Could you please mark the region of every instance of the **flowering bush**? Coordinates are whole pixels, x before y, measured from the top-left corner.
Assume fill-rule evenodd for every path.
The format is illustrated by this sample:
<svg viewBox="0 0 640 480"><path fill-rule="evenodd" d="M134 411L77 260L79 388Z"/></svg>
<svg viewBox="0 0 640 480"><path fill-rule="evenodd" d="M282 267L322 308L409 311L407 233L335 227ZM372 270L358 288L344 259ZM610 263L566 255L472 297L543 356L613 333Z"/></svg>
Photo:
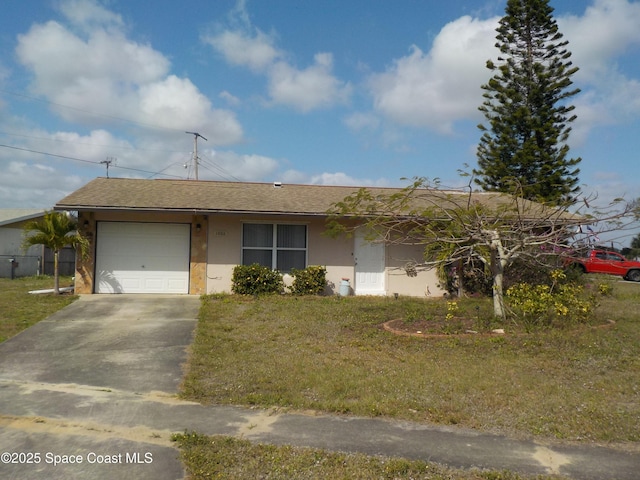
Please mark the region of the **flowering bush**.
<svg viewBox="0 0 640 480"><path fill-rule="evenodd" d="M606 283L600 283L598 286L598 292L603 296L611 296L613 291L613 287L610 284Z"/></svg>
<svg viewBox="0 0 640 480"><path fill-rule="evenodd" d="M291 273L294 277L294 278L291 288L291 292L296 295L315 295L323 293L326 285L326 268L321 266L309 266L303 270L297 269L292 269Z"/></svg>
<svg viewBox="0 0 640 480"><path fill-rule="evenodd" d="M453 301L451 302L447 302L447 313L445 318L449 321L450 320L454 318L454 316L458 310L458 306L457 302Z"/></svg>
<svg viewBox="0 0 640 480"><path fill-rule="evenodd" d="M595 309L598 305L595 295L586 295L582 286L569 283L561 283L567 278L561 270L555 270L550 273L552 285L531 285L527 283L519 283L509 288L506 293L509 305L515 317L521 321L526 328L548 326L558 322L562 325L588 322L592 317Z"/></svg>
<svg viewBox="0 0 640 480"><path fill-rule="evenodd" d="M282 276L279 272L258 264L250 265L238 265L234 268L232 276L232 292L237 294L254 295L272 293L280 293L284 290L284 285Z"/></svg>

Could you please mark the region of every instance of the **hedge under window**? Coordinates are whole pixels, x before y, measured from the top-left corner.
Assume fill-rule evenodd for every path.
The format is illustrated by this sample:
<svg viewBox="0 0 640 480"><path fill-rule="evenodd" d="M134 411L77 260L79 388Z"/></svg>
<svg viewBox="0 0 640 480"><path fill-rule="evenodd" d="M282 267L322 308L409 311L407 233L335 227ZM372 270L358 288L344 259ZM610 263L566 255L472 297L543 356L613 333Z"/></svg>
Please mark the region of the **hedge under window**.
<svg viewBox="0 0 640 480"><path fill-rule="evenodd" d="M293 268L300 269L306 268L307 248L307 225L267 224L251 224L247 223L243 225L242 250L242 265L250 265L256 263L279 271L283 273L289 273Z"/></svg>

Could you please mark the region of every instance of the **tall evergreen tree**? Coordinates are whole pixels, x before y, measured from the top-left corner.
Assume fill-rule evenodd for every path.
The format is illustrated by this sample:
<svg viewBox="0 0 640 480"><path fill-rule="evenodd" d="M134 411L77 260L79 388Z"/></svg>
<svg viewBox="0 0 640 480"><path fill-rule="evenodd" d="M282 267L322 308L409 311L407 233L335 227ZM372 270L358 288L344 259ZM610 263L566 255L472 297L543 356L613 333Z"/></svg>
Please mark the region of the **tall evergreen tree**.
<svg viewBox="0 0 640 480"><path fill-rule="evenodd" d="M575 107L565 104L568 98L578 93L580 89L571 89L571 76L578 70L569 60L571 55L552 15L553 9L547 0L508 0L504 17L500 20L496 38L501 55L497 64L489 60L486 67L496 73L483 88L485 100L479 110L483 112L489 125L478 125L483 132L478 149L478 169L474 171L476 181L484 190L513 192L516 185L520 188L519 194L527 199L556 205L572 203L578 191L579 158L568 159L569 146L567 142L571 129L569 125L577 117L571 113Z"/></svg>

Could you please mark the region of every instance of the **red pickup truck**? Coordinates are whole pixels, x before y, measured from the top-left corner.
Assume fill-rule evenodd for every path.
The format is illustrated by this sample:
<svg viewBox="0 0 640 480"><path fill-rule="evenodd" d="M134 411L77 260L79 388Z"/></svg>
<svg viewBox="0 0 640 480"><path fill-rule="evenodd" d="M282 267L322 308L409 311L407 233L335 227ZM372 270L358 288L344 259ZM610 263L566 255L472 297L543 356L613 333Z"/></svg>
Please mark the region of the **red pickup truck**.
<svg viewBox="0 0 640 480"><path fill-rule="evenodd" d="M583 255L575 254L566 260L567 266L580 268L584 273L596 273L616 275L622 276L626 280L640 282L640 262L628 260L623 256L615 252L603 250L590 249L583 252Z"/></svg>

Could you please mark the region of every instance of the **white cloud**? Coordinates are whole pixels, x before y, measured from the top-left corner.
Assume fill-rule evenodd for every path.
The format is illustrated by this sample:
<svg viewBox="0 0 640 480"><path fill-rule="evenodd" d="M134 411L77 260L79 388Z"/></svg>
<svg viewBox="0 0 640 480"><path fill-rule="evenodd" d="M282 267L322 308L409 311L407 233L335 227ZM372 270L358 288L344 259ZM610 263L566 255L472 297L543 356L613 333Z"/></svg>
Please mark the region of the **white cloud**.
<svg viewBox="0 0 640 480"><path fill-rule="evenodd" d="M202 158L199 178L204 179L216 179L250 181L270 181L277 170L279 166L279 162L272 158L265 156L253 154L241 154L231 151L224 151L206 150Z"/></svg>
<svg viewBox="0 0 640 480"><path fill-rule="evenodd" d="M464 16L444 26L434 40L432 48L427 54L414 44L408 56L394 60L393 65L384 72L375 74L369 78L368 85L374 100L375 109L398 124L428 128L444 133L451 133L455 121L477 116L477 108L482 100L480 86L488 80L489 74L484 62L494 56L495 30L498 18L480 20Z"/></svg>
<svg viewBox="0 0 640 480"><path fill-rule="evenodd" d="M130 41L120 34L115 34L98 29L86 39L80 38L58 22L50 21L45 24L34 24L27 33L18 37L17 55L22 64L32 70L35 76L33 87L37 93L53 97L63 92L84 91L91 89L97 92L106 85L115 91L119 85L121 92L130 89L136 85L156 81L167 73L170 65L168 60L149 46L138 44ZM90 87L95 82L102 83L96 88ZM84 97L83 101L92 100Z"/></svg>
<svg viewBox="0 0 640 480"><path fill-rule="evenodd" d="M151 47L128 39L122 30L114 28L116 16L90 2L74 0L61 3L65 12L78 5L86 5L88 9L73 16L74 22L86 21L93 28L83 37L62 24L51 21L44 24L33 25L27 33L18 37L17 56L20 62L33 73L32 90L58 105L54 107L58 114L71 121L95 120L95 113L101 113L101 124L107 117L126 119L143 125L183 131L187 129L204 130L219 145L236 143L242 139L242 128L231 111L215 108L190 80L169 74L170 63L162 54Z"/></svg>
<svg viewBox="0 0 640 480"><path fill-rule="evenodd" d="M581 69L576 77L592 81L598 81L598 77L604 74L608 74L613 66L612 60L627 51L631 45L640 43L640 3L623 0L595 0L593 5L589 6L583 16L569 15L558 18L558 23L560 30L569 42L569 49L572 53L572 61Z"/></svg>
<svg viewBox="0 0 640 480"><path fill-rule="evenodd" d="M418 46L412 46L409 54L393 61L386 71L371 75L367 81L376 111L398 125L422 127L442 133L451 133L457 120L480 118L477 108L483 101L480 86L488 81L490 73L485 67L485 60L497 58L498 52L494 46L498 17L482 20L465 16L446 24L436 36L430 50L424 51ZM560 30L568 41L573 63L580 68L573 81L582 89L581 95L571 98L579 118L574 125L573 143L582 143L594 125L612 123L622 118L627 119L640 115L640 81L622 74L616 60L640 44L640 3L627 0L595 0L582 15L570 15L557 18Z"/></svg>
<svg viewBox="0 0 640 480"><path fill-rule="evenodd" d="M371 180L363 180L354 178L342 172L337 172L331 173L325 172L321 174L312 176L309 183L317 185L344 185L348 186L371 185Z"/></svg>
<svg viewBox="0 0 640 480"><path fill-rule="evenodd" d="M59 144L63 143L63 150L66 156L77 158L90 161L100 161L104 160L106 155L105 150L110 149L133 148L131 144L125 140L119 139L106 130L99 129L91 131L88 135L81 135L75 132L55 132L47 136L54 142ZM47 149L55 149L54 143Z"/></svg>
<svg viewBox="0 0 640 480"><path fill-rule="evenodd" d="M3 173L0 177L0 204L6 207L35 208L52 208L55 202L85 183L79 176L62 174L50 165L37 162L19 161L9 161L3 168Z"/></svg>
<svg viewBox="0 0 640 480"><path fill-rule="evenodd" d="M640 82L636 79L630 78L620 70L618 59L640 44L640 3L623 0L596 0L585 10L584 15L566 15L558 18L559 28L569 42L568 48L572 53L572 61L579 69L574 78L576 85L582 89L582 93L573 102L576 106L577 119L574 126L573 143L578 144L586 140L590 131L594 126L612 124L622 121L627 121L640 115Z"/></svg>
<svg viewBox="0 0 640 480"><path fill-rule="evenodd" d="M264 71L268 67L280 56L279 50L273 46L273 38L256 29L255 36L250 36L240 31L234 31L226 30L216 35L203 37L204 42L209 44L216 50L221 53L228 62L234 65L247 67L256 72Z"/></svg>
<svg viewBox="0 0 640 480"><path fill-rule="evenodd" d="M226 101L229 105L236 106L242 103L240 99L229 92L225 90L221 92L218 96L222 99Z"/></svg>
<svg viewBox="0 0 640 480"><path fill-rule="evenodd" d="M201 93L189 79L178 78L172 74L164 79L142 86L139 91L138 107L142 113L142 118L154 119L152 123L180 131L186 129L207 132L208 139L218 145L222 145L239 141L242 136L242 130L231 111L219 109L213 109L208 98Z"/></svg>
<svg viewBox="0 0 640 480"><path fill-rule="evenodd" d="M314 58L314 64L303 70L299 70L284 62L276 62L269 71L269 93L272 100L277 104L283 104L303 112L307 112L316 109L330 106L337 103L343 103L347 101L351 92L351 86L340 81L332 75L333 57L328 53L317 53Z"/></svg>
<svg viewBox="0 0 640 480"><path fill-rule="evenodd" d="M318 174L308 174L295 170L286 170L278 179L286 183L321 185L354 186L377 186L382 187L390 185L390 182L384 178L375 179L353 177L343 172L325 172Z"/></svg>
<svg viewBox="0 0 640 480"><path fill-rule="evenodd" d="M231 15L231 21L242 24L241 28L233 29L229 28L212 35L203 36L202 40L223 56L227 62L233 65L246 67L253 71L266 76L270 103L276 105L284 105L305 113L314 110L344 103L348 100L352 91L351 85L338 79L333 73L333 57L331 53L322 52L315 54L313 64L301 70L286 60L286 53L275 46L275 36L266 34L250 24L244 3L240 1Z"/></svg>
<svg viewBox="0 0 640 480"><path fill-rule="evenodd" d="M96 1L92 0L67 0L59 4L60 10L73 25L78 26L84 30L87 31L96 26L101 26L110 25L116 27L120 27L124 26L121 16L106 9Z"/></svg>

